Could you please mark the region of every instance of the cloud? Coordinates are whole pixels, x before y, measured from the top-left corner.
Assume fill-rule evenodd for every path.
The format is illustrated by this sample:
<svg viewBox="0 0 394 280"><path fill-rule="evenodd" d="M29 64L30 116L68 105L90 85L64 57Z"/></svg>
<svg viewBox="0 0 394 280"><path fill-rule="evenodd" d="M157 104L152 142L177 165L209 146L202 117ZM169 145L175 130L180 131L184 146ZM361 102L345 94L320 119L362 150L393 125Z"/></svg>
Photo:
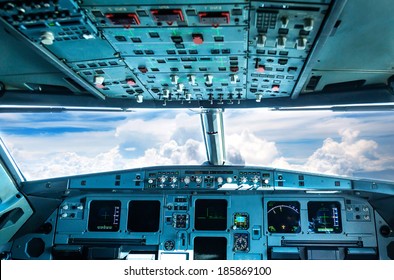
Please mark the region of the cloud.
<svg viewBox="0 0 394 280"><path fill-rule="evenodd" d="M117 146L107 151L98 154L94 156L87 156L72 152L60 152L52 153L39 157L28 152L11 147L11 151L15 158L19 158L23 157L23 160L19 162L20 167L27 179L32 180L57 177L108 171L119 170L141 167L161 165L183 165L190 164L201 165L205 160L205 151L202 143L189 138L184 145L178 145L177 141L171 140L160 147L147 149L142 156L135 158L127 158L123 156L119 147Z"/></svg>
<svg viewBox="0 0 394 280"><path fill-rule="evenodd" d="M303 165L291 164L283 157L276 159L273 165L277 167L288 169L293 169L336 175L342 175L351 176L355 173L377 171L381 171L392 168L394 167L394 158L392 155L388 156L379 153L377 142L371 140L359 139L360 132L352 129L343 129L338 132L341 137L341 141L336 141L331 138L324 139L322 146L315 151L307 160Z"/></svg>
<svg viewBox="0 0 394 280"><path fill-rule="evenodd" d="M228 159L231 163L236 164L259 165L267 165L271 163L279 154L275 143L259 138L253 133L248 130L244 130L239 134L233 134L226 136L228 155Z"/></svg>
<svg viewBox="0 0 394 280"><path fill-rule="evenodd" d="M394 170L394 155L391 148L394 114L364 114L360 117L356 114L351 115L326 112L271 112L264 110L228 110L225 115L227 162L231 164L244 164L340 175L381 174L386 170ZM25 175L29 180L158 165L174 165L201 164L207 160L201 132L199 115L185 110L175 110L170 112L142 111L111 121L109 117L99 117L93 126L93 131L58 132L52 135L39 134L35 135L9 134L2 132L5 142ZM88 127L90 121L96 118L89 116L89 122L84 123L84 114L78 114L71 120L64 119L64 126ZM28 118L24 117L15 125L21 129L29 126ZM342 129L338 131L338 127L352 127L352 129ZM57 126L48 122L47 126Z"/></svg>

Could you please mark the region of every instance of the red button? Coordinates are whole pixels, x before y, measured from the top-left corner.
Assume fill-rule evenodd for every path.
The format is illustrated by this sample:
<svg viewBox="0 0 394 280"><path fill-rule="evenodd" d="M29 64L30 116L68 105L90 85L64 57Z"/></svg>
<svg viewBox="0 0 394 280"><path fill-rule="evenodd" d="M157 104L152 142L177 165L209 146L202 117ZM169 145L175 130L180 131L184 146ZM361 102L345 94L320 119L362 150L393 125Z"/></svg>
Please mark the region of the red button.
<svg viewBox="0 0 394 280"><path fill-rule="evenodd" d="M128 79L127 82L127 84L132 86L136 84L134 80L132 79Z"/></svg>
<svg viewBox="0 0 394 280"><path fill-rule="evenodd" d="M193 41L195 44L199 44L198 45L203 43L204 42L203 37L201 34L195 34L191 35L193 36Z"/></svg>
<svg viewBox="0 0 394 280"><path fill-rule="evenodd" d="M256 69L258 72L263 73L265 71L265 67L263 65L259 65Z"/></svg>
<svg viewBox="0 0 394 280"><path fill-rule="evenodd" d="M273 85L272 87L272 91L279 91L279 85Z"/></svg>

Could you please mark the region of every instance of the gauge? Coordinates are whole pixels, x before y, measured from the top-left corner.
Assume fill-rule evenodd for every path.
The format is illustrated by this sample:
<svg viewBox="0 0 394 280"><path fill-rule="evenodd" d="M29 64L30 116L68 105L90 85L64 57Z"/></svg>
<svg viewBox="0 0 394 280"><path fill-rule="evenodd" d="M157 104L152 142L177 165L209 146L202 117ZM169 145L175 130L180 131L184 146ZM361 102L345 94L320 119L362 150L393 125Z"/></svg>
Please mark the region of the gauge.
<svg viewBox="0 0 394 280"><path fill-rule="evenodd" d="M89 231L93 231L114 232L119 230L120 211L121 207L121 202L116 200L117 201L107 200L94 200L96 201L91 201L90 205L89 216L89 220L88 227Z"/></svg>
<svg viewBox="0 0 394 280"><path fill-rule="evenodd" d="M175 242L172 240L168 240L166 241L165 241L164 245L164 249L167 251L171 251L175 249Z"/></svg>
<svg viewBox="0 0 394 280"><path fill-rule="evenodd" d="M236 213L234 214L233 227L235 229L240 229L247 230L249 227L249 217L248 213Z"/></svg>
<svg viewBox="0 0 394 280"><path fill-rule="evenodd" d="M301 231L300 220L300 206L299 202L295 201L269 201L268 204L268 212L267 210L268 218L268 231L272 233L298 233Z"/></svg>
<svg viewBox="0 0 394 280"><path fill-rule="evenodd" d="M340 203L336 201L328 202L318 202L312 201L314 202L308 202L308 215L309 227L308 231L315 233L342 233L341 214L341 208Z"/></svg>
<svg viewBox="0 0 394 280"><path fill-rule="evenodd" d="M239 252L244 252L249 251L249 234L247 233L238 233L234 234L234 251Z"/></svg>

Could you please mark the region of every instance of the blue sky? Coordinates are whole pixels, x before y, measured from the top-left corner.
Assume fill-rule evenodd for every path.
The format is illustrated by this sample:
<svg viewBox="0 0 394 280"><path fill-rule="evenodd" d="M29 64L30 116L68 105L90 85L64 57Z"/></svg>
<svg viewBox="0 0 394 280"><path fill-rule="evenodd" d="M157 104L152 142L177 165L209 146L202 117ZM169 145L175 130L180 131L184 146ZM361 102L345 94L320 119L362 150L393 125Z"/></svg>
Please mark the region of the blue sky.
<svg viewBox="0 0 394 280"><path fill-rule="evenodd" d="M90 113L73 112L46 114L0 114L0 134L27 179L31 180L45 178L156 165L183 164L201 164L206 161L199 116L194 110L138 110L131 113ZM394 151L392 145L394 138L394 112L356 113L336 113L325 111L311 111L279 112L262 109L245 109L243 110L225 110L224 117L228 161L234 164L243 164L301 170L322 173L394 180Z"/></svg>

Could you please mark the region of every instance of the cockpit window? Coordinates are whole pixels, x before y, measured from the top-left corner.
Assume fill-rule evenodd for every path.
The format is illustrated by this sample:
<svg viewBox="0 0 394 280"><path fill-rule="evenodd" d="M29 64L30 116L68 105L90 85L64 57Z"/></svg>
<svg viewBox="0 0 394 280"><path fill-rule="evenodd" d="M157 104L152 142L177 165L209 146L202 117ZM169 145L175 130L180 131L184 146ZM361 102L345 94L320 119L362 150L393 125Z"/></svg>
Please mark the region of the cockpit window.
<svg viewBox="0 0 394 280"><path fill-rule="evenodd" d="M0 134L27 180L31 180L158 165L200 165L207 161L199 114L198 110L139 110L135 112L122 113L72 112L45 114L0 114ZM225 110L224 115L224 124L227 164L262 166L338 175L352 176L388 180L394 180L394 152L392 148L394 125L394 112L354 113L335 113L328 111L306 111L276 112L263 109L242 110Z"/></svg>

